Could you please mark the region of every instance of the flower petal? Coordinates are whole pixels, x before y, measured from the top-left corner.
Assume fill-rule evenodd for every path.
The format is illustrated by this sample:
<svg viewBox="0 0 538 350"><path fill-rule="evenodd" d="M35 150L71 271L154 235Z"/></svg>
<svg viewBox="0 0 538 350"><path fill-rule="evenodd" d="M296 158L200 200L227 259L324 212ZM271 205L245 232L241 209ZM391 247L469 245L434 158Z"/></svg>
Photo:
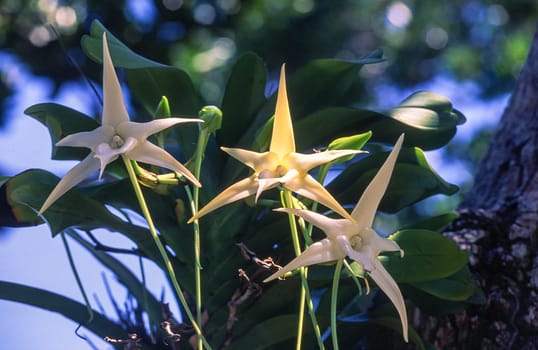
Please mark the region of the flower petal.
<svg viewBox="0 0 538 350"><path fill-rule="evenodd" d="M122 91L117 77L114 68L108 47L106 33L103 33L103 108L102 125L114 127L122 122L129 121L129 117L125 106Z"/></svg>
<svg viewBox="0 0 538 350"><path fill-rule="evenodd" d="M261 153L238 148L233 148L221 147L222 150L249 167L254 170L259 174L261 171L266 170L274 171L279 164L278 156L274 153L270 152L265 152Z"/></svg>
<svg viewBox="0 0 538 350"><path fill-rule="evenodd" d="M101 179L103 173L107 165L115 160L122 154L133 148L137 145L138 141L134 138L130 137L132 138L128 138L120 148L112 148L108 143L104 143L100 144L96 147L95 154L95 158L99 159L101 164L100 168L99 179Z"/></svg>
<svg viewBox="0 0 538 350"><path fill-rule="evenodd" d="M281 269L264 280L263 282L268 282L277 278L287 273L300 267L316 264L321 264L342 259L346 256L344 252L340 250L340 248L329 239L323 239L323 240L316 242L311 245L297 257Z"/></svg>
<svg viewBox="0 0 538 350"><path fill-rule="evenodd" d="M119 135L123 137L133 137L140 141L145 140L150 136L161 131L177 124L183 123L194 122L202 122L202 119L176 118L164 118L162 119L158 119L143 123L140 123L128 121L121 123L116 126L116 130Z"/></svg>
<svg viewBox="0 0 538 350"><path fill-rule="evenodd" d="M345 156L361 153L365 153L364 151L356 150L331 150L327 151L309 154L291 153L285 157L283 162L287 163L288 168L294 168L299 170L303 172L307 172L311 169L323 164L325 164Z"/></svg>
<svg viewBox="0 0 538 350"><path fill-rule="evenodd" d="M282 156L290 152L295 152L295 143L293 129L289 107L287 94L285 74L285 65L282 65L275 112L273 126L272 136L269 150L276 153L277 155Z"/></svg>
<svg viewBox="0 0 538 350"><path fill-rule="evenodd" d="M300 195L313 200L321 204L348 219L353 221L353 219L350 215L323 186L319 183L311 176L307 174L305 177L296 177L284 183L283 186Z"/></svg>
<svg viewBox="0 0 538 350"><path fill-rule="evenodd" d="M355 227L349 220L345 219L333 219L321 214L308 210L299 209L283 208L278 208L273 210L275 211L284 212L293 214L302 218L324 231L327 236L331 239L333 239L340 235L346 236L345 235L346 232L351 230Z"/></svg>
<svg viewBox="0 0 538 350"><path fill-rule="evenodd" d="M230 186L214 198L200 210L194 216L189 219L188 223L191 223L195 220L227 204L240 200L249 196L255 194L258 187L258 184L253 175L240 181Z"/></svg>
<svg viewBox="0 0 538 350"><path fill-rule="evenodd" d="M261 194L266 190L273 188L277 186L281 183L280 178L262 178L258 177L257 181L258 183L258 187L256 191L255 202L257 203L258 200Z"/></svg>
<svg viewBox="0 0 538 350"><path fill-rule="evenodd" d="M99 160L95 159L94 154L90 153L87 157L71 169L68 172L59 182L44 202L38 213L40 215L46 211L54 202L72 188L88 177L99 169L100 164Z"/></svg>
<svg viewBox="0 0 538 350"><path fill-rule="evenodd" d="M154 165L175 171L181 174L197 187L201 187L201 185L194 175L189 170L166 151L148 141L141 142L138 142L136 147L124 153L126 158L145 163Z"/></svg>
<svg viewBox="0 0 538 350"><path fill-rule="evenodd" d="M368 272L370 276L383 292L384 292L394 305L400 317L402 325L402 331L405 342L408 342L408 322L405 303L399 287L378 259L375 259L374 264L374 269Z"/></svg>
<svg viewBox="0 0 538 350"><path fill-rule="evenodd" d="M395 241L385 238L381 236L371 228L365 228L360 231L359 235L363 238L363 245L366 245L372 247L374 256L377 256L380 252L389 251L401 251L401 257L403 257L403 251Z"/></svg>
<svg viewBox="0 0 538 350"><path fill-rule="evenodd" d="M389 182L404 138L404 133L398 139L393 149L379 170L365 190L351 214L355 221L363 227L371 227L379 204L387 188Z"/></svg>
<svg viewBox="0 0 538 350"><path fill-rule="evenodd" d="M101 126L91 131L77 133L69 135L63 138L56 143L56 146L79 147L85 147L90 149L94 152L99 144L108 143L114 132L112 128L104 126Z"/></svg>

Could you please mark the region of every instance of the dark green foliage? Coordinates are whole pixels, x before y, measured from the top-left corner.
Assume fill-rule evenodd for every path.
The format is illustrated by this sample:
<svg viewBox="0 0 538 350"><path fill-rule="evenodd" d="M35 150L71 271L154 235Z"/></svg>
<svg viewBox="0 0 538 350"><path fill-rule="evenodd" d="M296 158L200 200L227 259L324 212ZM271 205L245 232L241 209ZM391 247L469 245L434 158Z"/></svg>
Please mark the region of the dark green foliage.
<svg viewBox="0 0 538 350"><path fill-rule="evenodd" d="M411 95L399 105L385 112L348 107L355 101L360 68L383 60L381 51L375 51L361 59L350 61L326 59L312 61L288 76L289 97L298 151L329 147L337 150L341 142L361 149L368 139L380 149L379 145L392 145L398 135L405 131L406 139L387 192L380 209L393 214L435 194L450 195L457 191L457 187L444 181L429 165L422 150L441 148L452 138L464 118L446 99L429 92L421 92ZM236 244L242 242L261 259L271 256L283 265L293 257L286 216L269 210L279 205L275 192L264 193L258 207L249 199L220 208L201 219L202 272L203 300L208 319L203 332L216 349L229 343L231 349L269 349L285 344L296 335L298 277L263 285L261 281L271 273L245 259ZM266 151L269 143L275 102L275 95L266 97L266 84L270 81L263 59L249 52L238 59L230 71L222 101L222 127L210 139L203 161L201 199L202 205L247 171L220 151L219 146L236 147ZM432 312L446 306L450 309L462 307L478 294L466 268L467 254L438 232L455 216L447 214L411 226L394 234L393 238L406 253L403 259L396 255L386 255L380 258L396 281L401 282L406 298ZM144 257L162 266L162 262L147 230L112 214L104 205L141 212L122 167L116 166L104 182L89 182L71 190L43 214L54 236L65 229L91 230L100 227L119 232L132 240ZM172 115L187 114L194 116L205 105L186 71L154 62L136 54L116 39L110 38L110 49L115 65L125 68L129 87L148 113L154 113L163 95L167 97ZM186 197L181 187L168 186L157 191L143 190L161 238L172 252L169 256L182 286L191 297L194 293L193 278L192 226L185 223L191 215ZM10 226L36 225L42 222L35 213L58 179L43 170L30 170L11 178L2 180L0 190L0 224ZM341 320L342 346L353 346L360 341L369 327L381 326L399 330L400 326L392 306L374 286L371 296L360 296L348 273L344 273L339 302L340 310L349 317L360 311L360 323ZM343 164L328 189L342 205L354 205L387 156L386 152L379 151ZM98 125L93 119L54 103L29 107L26 112L49 128L53 143L69 134L94 128ZM24 302L60 312L79 322L79 304L68 310L58 301L63 297L3 282L7 289L0 288L0 298ZM139 281L119 262L107 253L95 249L76 231L69 233L106 268L113 272L140 305L144 305L144 294ZM323 293L331 284L332 267L312 267L311 288L320 294L318 311L323 332L329 323L328 293ZM183 128L168 135L166 146L180 151L186 160L193 156L197 138L197 127ZM83 45L88 56L99 62L103 26L95 21L90 35L84 38ZM89 328L100 336L121 336L122 328L100 315ZM244 270L258 290L237 304L232 315L230 303L252 286L237 276L238 269ZM81 159L87 151L53 147L54 159ZM161 321L157 299L149 295L147 312L154 328ZM312 330L307 320L304 333L306 345L312 341ZM421 348L427 347L412 330L409 337ZM355 135L346 141L335 139ZM46 296L37 301L31 295ZM356 273L362 275L361 270L355 263ZM315 239L322 237L315 231Z"/></svg>

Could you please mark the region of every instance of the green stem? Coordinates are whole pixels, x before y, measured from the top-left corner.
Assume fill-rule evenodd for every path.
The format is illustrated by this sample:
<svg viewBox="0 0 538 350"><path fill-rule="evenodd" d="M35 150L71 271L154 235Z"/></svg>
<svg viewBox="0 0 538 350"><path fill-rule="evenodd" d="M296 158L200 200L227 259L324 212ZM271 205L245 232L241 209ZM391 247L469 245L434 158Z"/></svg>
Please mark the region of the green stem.
<svg viewBox="0 0 538 350"><path fill-rule="evenodd" d="M359 290L359 294L362 294L362 287L350 264L345 260L344 261L344 266L350 273L351 277Z"/></svg>
<svg viewBox="0 0 538 350"><path fill-rule="evenodd" d="M68 259L69 263L77 284L84 300L89 316L87 323L93 322L94 315L93 310L90 303L86 293L79 274L78 273L67 239L64 232L61 232L61 237Z"/></svg>
<svg viewBox="0 0 538 350"><path fill-rule="evenodd" d="M299 270L301 278L301 285L299 315L296 348L297 350L301 349L304 318L305 303L308 308L309 313L319 349L324 350L325 348L323 342L319 325L315 312L307 279L308 269L302 266ZM300 246L299 238L294 215L290 214L288 215L294 250L297 257L302 253ZM292 195L290 191L284 188L281 192L282 205L287 208L294 208Z"/></svg>
<svg viewBox="0 0 538 350"><path fill-rule="evenodd" d="M137 180L135 172L130 160L122 156L125 165L131 182L143 214L148 224L149 230L162 258L166 269L176 294L180 301L196 333L202 340L203 344L207 349L211 349L211 348L204 336L190 309L179 284L173 267L165 248L159 238L140 186Z"/></svg>
<svg viewBox="0 0 538 350"><path fill-rule="evenodd" d="M201 276L201 271L202 267L200 258L201 254L200 231L199 220L193 221L194 241L195 269L195 303L196 319L199 324L202 324L202 309ZM194 171L194 177L199 178L200 177L202 161L204 153L210 134L206 128L201 128L199 135L195 156ZM195 215L199 208L199 188L195 186L191 195L190 187L184 186L190 203L192 214ZM198 349L202 349L201 339L198 337Z"/></svg>
<svg viewBox="0 0 538 350"><path fill-rule="evenodd" d="M338 350L339 348L338 344L337 329L336 319L337 309L337 300L339 281L343 263L343 259L337 261L334 274L332 287L331 298L331 335L333 347L333 350Z"/></svg>
<svg viewBox="0 0 538 350"><path fill-rule="evenodd" d="M200 240L200 234L199 221L196 219L193 223L194 239L194 256L195 260L194 264L195 270L195 304L196 320L200 325L202 321L202 310L201 306L202 302L201 289L201 270L200 253L201 249ZM198 209L198 192L196 187L195 189L194 197L191 192L189 187L185 185L185 190L190 204L193 215L195 215ZM202 349L201 339L199 337L197 342L198 349Z"/></svg>

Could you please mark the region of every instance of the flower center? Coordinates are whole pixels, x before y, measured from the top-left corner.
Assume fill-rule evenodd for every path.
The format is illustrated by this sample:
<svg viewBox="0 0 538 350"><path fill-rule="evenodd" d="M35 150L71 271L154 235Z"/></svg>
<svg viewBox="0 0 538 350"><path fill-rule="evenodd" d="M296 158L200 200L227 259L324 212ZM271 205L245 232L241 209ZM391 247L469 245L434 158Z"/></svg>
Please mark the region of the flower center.
<svg viewBox="0 0 538 350"><path fill-rule="evenodd" d="M362 246L362 238L359 234L353 236L349 238L350 244L353 250L357 250L361 248Z"/></svg>
<svg viewBox="0 0 538 350"><path fill-rule="evenodd" d="M281 177L285 175L286 175L287 171L288 171L286 167L282 165L278 165L275 170L276 176L277 177Z"/></svg>
<svg viewBox="0 0 538 350"><path fill-rule="evenodd" d="M125 143L122 137L116 134L112 137L112 138L110 142L110 147L114 149L118 149L122 147L124 144Z"/></svg>

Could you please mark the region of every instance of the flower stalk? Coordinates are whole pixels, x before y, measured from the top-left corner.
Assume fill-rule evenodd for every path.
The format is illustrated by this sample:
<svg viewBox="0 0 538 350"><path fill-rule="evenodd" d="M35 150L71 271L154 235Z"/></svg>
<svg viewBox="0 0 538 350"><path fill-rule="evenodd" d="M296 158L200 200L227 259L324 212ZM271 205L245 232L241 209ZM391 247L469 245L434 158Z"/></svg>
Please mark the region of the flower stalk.
<svg viewBox="0 0 538 350"><path fill-rule="evenodd" d="M137 179L136 174L130 160L122 156L122 159L128 172L129 178L145 219L148 225L149 230L154 241L163 260L164 264L166 270L175 292L189 319L196 333L207 349L212 349L203 335L200 327L193 315L186 300L182 289L180 286L176 276L175 271L166 251L158 235L149 210L142 191Z"/></svg>

